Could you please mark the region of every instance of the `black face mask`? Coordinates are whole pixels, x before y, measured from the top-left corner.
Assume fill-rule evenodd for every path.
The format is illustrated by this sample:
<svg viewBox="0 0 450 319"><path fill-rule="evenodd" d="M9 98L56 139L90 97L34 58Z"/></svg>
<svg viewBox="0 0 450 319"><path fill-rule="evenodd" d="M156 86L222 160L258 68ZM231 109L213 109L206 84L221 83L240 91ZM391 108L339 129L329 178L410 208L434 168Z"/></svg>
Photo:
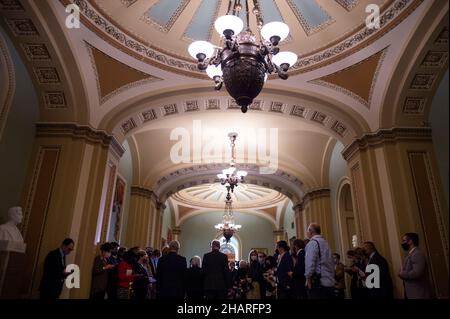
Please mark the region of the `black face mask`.
<svg viewBox="0 0 450 319"><path fill-rule="evenodd" d="M409 250L409 245L406 243L402 243L401 245L404 250L407 251Z"/></svg>

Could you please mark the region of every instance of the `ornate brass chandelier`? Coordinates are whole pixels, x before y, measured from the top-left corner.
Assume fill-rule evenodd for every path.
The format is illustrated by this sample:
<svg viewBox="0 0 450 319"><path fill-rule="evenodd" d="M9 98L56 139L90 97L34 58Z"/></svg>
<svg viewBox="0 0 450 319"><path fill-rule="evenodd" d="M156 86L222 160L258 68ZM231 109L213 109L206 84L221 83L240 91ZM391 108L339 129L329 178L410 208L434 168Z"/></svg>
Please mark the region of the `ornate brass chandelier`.
<svg viewBox="0 0 450 319"><path fill-rule="evenodd" d="M215 229L219 230L217 231L222 231L224 237L227 243L229 243L231 238L234 234L237 231L243 226L236 224L235 223L232 207L232 201L230 195L228 191L227 198L225 201L225 208L222 221L221 223L215 225Z"/></svg>
<svg viewBox="0 0 450 319"><path fill-rule="evenodd" d="M221 184L226 186L227 191L229 196L229 191L234 192L234 188L238 185L239 182L243 183L246 175L247 177L247 172L242 170L236 172L236 157L235 142L238 134L233 132L228 134L231 144L231 158L230 167L226 169L222 170L222 174L217 174L217 177L221 180Z"/></svg>
<svg viewBox="0 0 450 319"><path fill-rule="evenodd" d="M198 68L205 71L214 81L216 90L220 90L224 82L227 90L241 108L242 113L246 113L254 98L260 93L269 74L277 73L280 78L284 80L288 78L287 70L297 62L297 55L291 51L280 52L278 44L288 36L289 28L284 22L271 22L264 25L258 0L253 0L253 10L258 28L259 42L250 28L248 0L246 0L246 17L247 27L243 32L244 22L238 16L242 8L241 0L229 0L227 14L218 18L215 22L215 29L221 36L221 43L222 47L218 47L206 41L195 41L188 48L190 55L198 61Z"/></svg>

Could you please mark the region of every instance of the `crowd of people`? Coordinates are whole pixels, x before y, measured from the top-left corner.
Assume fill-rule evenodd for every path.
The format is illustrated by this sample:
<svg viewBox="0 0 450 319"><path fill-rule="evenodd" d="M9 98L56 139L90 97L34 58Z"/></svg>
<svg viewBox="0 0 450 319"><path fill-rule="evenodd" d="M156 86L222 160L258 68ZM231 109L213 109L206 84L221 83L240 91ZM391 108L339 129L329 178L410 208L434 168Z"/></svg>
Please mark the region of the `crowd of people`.
<svg viewBox="0 0 450 319"><path fill-rule="evenodd" d="M204 254L203 259L196 255L190 259L188 267L186 258L178 254L180 247L179 241L172 241L160 251L158 249L133 247L128 249L116 243L105 243L100 246L100 252L93 261L91 287L91 299L185 299L189 300L214 299L344 299L346 294L346 274L350 282L349 293L352 299L360 299L393 298L393 286L388 264L385 258L379 254L373 242L365 242L362 246L347 252L348 265L343 265L339 254L332 253L327 242L321 235L320 225L312 224L307 229L307 240L295 239L291 249L285 241L278 241L274 255L270 255L254 250L249 253L248 260L229 261L227 256L220 251L220 242L216 240L211 242L211 251ZM416 233L407 233L402 239L401 245L407 253L403 266L398 275L404 282L405 298L428 298L432 296L429 284L426 257L418 250L419 238ZM65 272L65 258L74 248L73 240L65 239L59 248L49 253L44 264L44 272L40 288L41 298L58 298L62 290L63 281L69 274ZM365 271L375 264L379 270L379 288L367 285L366 280L371 273Z"/></svg>

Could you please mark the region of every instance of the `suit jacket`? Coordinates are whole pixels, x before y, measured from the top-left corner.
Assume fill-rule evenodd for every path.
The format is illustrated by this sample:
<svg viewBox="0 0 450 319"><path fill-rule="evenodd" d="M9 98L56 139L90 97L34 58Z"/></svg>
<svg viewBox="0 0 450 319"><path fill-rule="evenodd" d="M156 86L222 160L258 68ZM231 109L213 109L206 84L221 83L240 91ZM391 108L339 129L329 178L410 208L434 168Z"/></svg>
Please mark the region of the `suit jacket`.
<svg viewBox="0 0 450 319"><path fill-rule="evenodd" d="M217 250L204 254L203 259L202 267L204 274L204 290L217 291L226 291L229 287L229 276L228 259L226 255Z"/></svg>
<svg viewBox="0 0 450 319"><path fill-rule="evenodd" d="M157 290L158 298L165 299L183 299L185 296L185 278L187 266L186 257L181 256L174 252L170 252L166 255L161 257L159 260L157 268Z"/></svg>
<svg viewBox="0 0 450 319"><path fill-rule="evenodd" d="M375 288L367 289L367 294L369 299L393 299L393 286L392 281L389 270L389 266L385 258L376 252L369 261L367 265L374 264L378 266L380 271L380 288Z"/></svg>
<svg viewBox="0 0 450 319"><path fill-rule="evenodd" d="M109 275L108 270L105 270L102 268L108 264L106 260L101 256L97 255L94 260L92 272L91 293L92 294L96 293L105 292L107 288Z"/></svg>
<svg viewBox="0 0 450 319"><path fill-rule="evenodd" d="M45 259L44 264L44 269L43 274L40 285L40 297L43 299L58 299L62 291L64 281L65 261L65 255L63 258L59 248L48 253Z"/></svg>
<svg viewBox="0 0 450 319"><path fill-rule="evenodd" d="M432 298L431 288L429 282L427 264L426 258L422 252L416 247L411 253L407 255L404 261L402 270L399 275L404 282L405 296L408 299L427 299Z"/></svg>
<svg viewBox="0 0 450 319"><path fill-rule="evenodd" d="M284 290L289 289L290 287L291 278L289 277L288 272L292 271L293 269L293 261L289 253L290 252L285 252L283 256L282 256L277 268L277 272L278 288Z"/></svg>
<svg viewBox="0 0 450 319"><path fill-rule="evenodd" d="M197 267L192 267L187 270L186 277L186 291L187 299L191 300L195 300L202 299L204 294L203 293L203 271L201 268Z"/></svg>

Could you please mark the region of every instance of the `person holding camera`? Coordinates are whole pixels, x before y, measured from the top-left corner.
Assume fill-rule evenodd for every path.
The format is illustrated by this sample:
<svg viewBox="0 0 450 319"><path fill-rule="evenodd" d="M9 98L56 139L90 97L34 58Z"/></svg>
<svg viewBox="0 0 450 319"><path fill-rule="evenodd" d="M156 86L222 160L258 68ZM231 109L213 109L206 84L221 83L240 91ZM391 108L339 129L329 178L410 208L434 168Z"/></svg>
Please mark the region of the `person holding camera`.
<svg viewBox="0 0 450 319"><path fill-rule="evenodd" d="M305 248L305 268L306 286L308 290L308 299L330 299L334 297L335 272L335 268L331 252L328 243L321 235L321 230L320 225L313 223L308 226L306 234L310 240Z"/></svg>

